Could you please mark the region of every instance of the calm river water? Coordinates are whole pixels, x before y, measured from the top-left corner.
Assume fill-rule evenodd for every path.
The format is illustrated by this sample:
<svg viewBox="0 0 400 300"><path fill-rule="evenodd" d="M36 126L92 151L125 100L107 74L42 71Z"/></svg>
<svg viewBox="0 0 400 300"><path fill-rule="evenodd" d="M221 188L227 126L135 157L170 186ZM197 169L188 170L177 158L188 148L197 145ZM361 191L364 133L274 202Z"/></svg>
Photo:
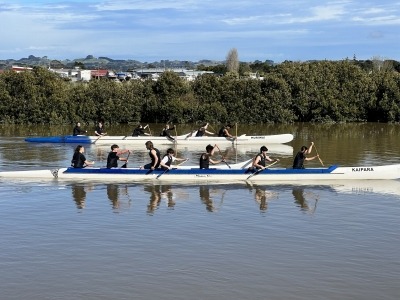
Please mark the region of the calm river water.
<svg viewBox="0 0 400 300"><path fill-rule="evenodd" d="M0 256L0 299L60 300L79 299L292 299L400 299L400 181L347 182L322 185L260 185L230 184L188 185L177 183L172 185L112 183L0 180L0 215L1 233ZM239 126L233 129L233 134L268 134L293 133L296 138L283 149L265 145L275 152L270 155L281 159L280 166L290 166L295 152L304 144L308 146L313 140L325 165L337 164L344 166L398 164L400 160L400 125L374 124L320 125L295 124L266 126ZM54 168L68 166L75 146L70 144L30 144L23 140L28 135L53 135L70 134L71 127L25 126L2 126L0 130L0 170ZM231 163L252 157L262 145L253 147L221 148ZM85 155L99 166L104 165L110 146L88 145ZM131 166L142 165L148 158L144 145L128 148L134 151L129 160ZM203 150L177 147L178 157L188 157L194 164ZM123 125L107 128L110 135L127 135L132 129ZM178 126L178 135L188 132L192 126ZM152 132L159 132L161 125L151 124ZM307 166L320 166L319 160L313 160Z"/></svg>

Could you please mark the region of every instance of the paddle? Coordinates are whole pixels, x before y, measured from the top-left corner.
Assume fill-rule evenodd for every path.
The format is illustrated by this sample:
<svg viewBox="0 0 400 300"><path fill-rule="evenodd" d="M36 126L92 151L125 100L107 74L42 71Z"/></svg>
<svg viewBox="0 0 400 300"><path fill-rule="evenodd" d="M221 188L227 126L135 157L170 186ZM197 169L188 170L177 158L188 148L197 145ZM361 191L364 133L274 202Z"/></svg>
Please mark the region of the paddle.
<svg viewBox="0 0 400 300"><path fill-rule="evenodd" d="M266 169L270 167L278 162L278 160L276 161L262 169L257 170L256 172L252 174L248 177L247 177L246 181L247 180L256 175L260 173Z"/></svg>
<svg viewBox="0 0 400 300"><path fill-rule="evenodd" d="M237 145L238 147L237 143L237 139L238 134L237 131L238 133L237 129L238 130L237 122L235 123L235 127L236 141L236 145L235 149L236 155L236 161L235 161L237 164Z"/></svg>
<svg viewBox="0 0 400 300"><path fill-rule="evenodd" d="M170 169L166 169L165 171L159 174L156 178L156 179L160 179L158 178L161 177L161 176L169 171L170 171ZM175 169L177 168L173 168L171 169Z"/></svg>
<svg viewBox="0 0 400 300"><path fill-rule="evenodd" d="M223 161L229 168L230 170L231 168L231 166L224 160L224 156L223 156L221 151L219 147L217 146L219 145L215 145L219 151L219 152L223 159Z"/></svg>
<svg viewBox="0 0 400 300"><path fill-rule="evenodd" d="M176 165L176 167L181 165L185 163L190 159L188 157L187 159L180 163Z"/></svg>
<svg viewBox="0 0 400 300"><path fill-rule="evenodd" d="M133 134L129 134L125 136L121 139L124 140L130 135L131 135Z"/></svg>
<svg viewBox="0 0 400 300"><path fill-rule="evenodd" d="M177 133L176 126L174 126L175 136L175 140L174 141L176 147L177 141ZM175 154L177 152L175 148Z"/></svg>
<svg viewBox="0 0 400 300"><path fill-rule="evenodd" d="M156 178L157 179L163 175L163 174L167 173L170 169L166 169L164 172L159 174ZM181 163L177 165L173 168L171 169L177 169L177 167L184 163L188 161L189 160L188 158L182 162Z"/></svg>
<svg viewBox="0 0 400 300"><path fill-rule="evenodd" d="M130 155L131 152L129 151L128 155L126 159L126 162L120 167L123 168L127 168L128 159Z"/></svg>
<svg viewBox="0 0 400 300"><path fill-rule="evenodd" d="M149 170L144 174L147 175L153 172L154 170L151 169Z"/></svg>
<svg viewBox="0 0 400 300"><path fill-rule="evenodd" d="M324 166L324 164L320 157L319 156L317 149L314 143L314 148L316 152L318 158L322 166Z"/></svg>
<svg viewBox="0 0 400 300"><path fill-rule="evenodd" d="M218 134L215 129L214 129L212 125L208 124L208 125L213 132L214 130L214 134Z"/></svg>
<svg viewBox="0 0 400 300"><path fill-rule="evenodd" d="M103 134L105 135L100 135L96 140L91 143L94 144L101 138L107 134Z"/></svg>
<svg viewBox="0 0 400 300"><path fill-rule="evenodd" d="M193 134L197 131L195 130L191 130L189 134L185 137L185 141L186 140L191 137L193 136Z"/></svg>

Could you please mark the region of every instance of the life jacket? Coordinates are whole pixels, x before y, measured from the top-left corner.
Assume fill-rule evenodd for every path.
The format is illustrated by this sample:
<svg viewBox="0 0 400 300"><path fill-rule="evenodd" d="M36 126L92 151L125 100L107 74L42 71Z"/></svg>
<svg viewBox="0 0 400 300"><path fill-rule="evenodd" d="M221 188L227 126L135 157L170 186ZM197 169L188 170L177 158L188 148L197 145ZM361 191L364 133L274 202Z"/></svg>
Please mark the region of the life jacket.
<svg viewBox="0 0 400 300"><path fill-rule="evenodd" d="M167 154L166 153L163 157L163 159L166 157L168 157L168 161L164 164L170 167L173 159L172 160L172 156L170 156ZM163 167L161 168L165 169L167 168Z"/></svg>
<svg viewBox="0 0 400 300"><path fill-rule="evenodd" d="M261 154L263 153L260 153L258 154L254 157L253 162L254 163L257 157L260 157L260 160L258 164L264 167L266 166L266 159L264 155Z"/></svg>

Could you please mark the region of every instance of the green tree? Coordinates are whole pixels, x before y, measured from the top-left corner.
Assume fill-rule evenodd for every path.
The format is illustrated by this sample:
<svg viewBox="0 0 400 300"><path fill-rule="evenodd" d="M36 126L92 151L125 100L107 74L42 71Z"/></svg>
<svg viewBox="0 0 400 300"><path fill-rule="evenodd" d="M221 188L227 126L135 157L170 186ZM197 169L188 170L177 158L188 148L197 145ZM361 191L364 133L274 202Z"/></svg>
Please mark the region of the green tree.
<svg viewBox="0 0 400 300"><path fill-rule="evenodd" d="M157 96L159 110L157 116L158 114L158 119L162 122L175 121L175 122L179 121L180 117L182 116L182 112L186 110L182 102L183 96L187 94L189 85L188 83L181 78L175 73L171 71L163 72L159 79L155 83L153 88L154 92Z"/></svg>

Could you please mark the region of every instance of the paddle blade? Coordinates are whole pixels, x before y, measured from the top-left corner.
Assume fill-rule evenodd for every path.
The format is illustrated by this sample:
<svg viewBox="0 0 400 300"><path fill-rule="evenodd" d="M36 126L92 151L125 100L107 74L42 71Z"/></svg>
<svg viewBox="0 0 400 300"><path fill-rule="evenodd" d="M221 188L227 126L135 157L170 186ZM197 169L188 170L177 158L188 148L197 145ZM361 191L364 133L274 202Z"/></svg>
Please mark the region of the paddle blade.
<svg viewBox="0 0 400 300"><path fill-rule="evenodd" d="M225 160L224 162L229 168L230 170L231 168L231 167Z"/></svg>
<svg viewBox="0 0 400 300"><path fill-rule="evenodd" d="M169 171L169 169L166 169L164 172L159 174L156 178L157 179L159 179L160 176L161 178L161 176Z"/></svg>

